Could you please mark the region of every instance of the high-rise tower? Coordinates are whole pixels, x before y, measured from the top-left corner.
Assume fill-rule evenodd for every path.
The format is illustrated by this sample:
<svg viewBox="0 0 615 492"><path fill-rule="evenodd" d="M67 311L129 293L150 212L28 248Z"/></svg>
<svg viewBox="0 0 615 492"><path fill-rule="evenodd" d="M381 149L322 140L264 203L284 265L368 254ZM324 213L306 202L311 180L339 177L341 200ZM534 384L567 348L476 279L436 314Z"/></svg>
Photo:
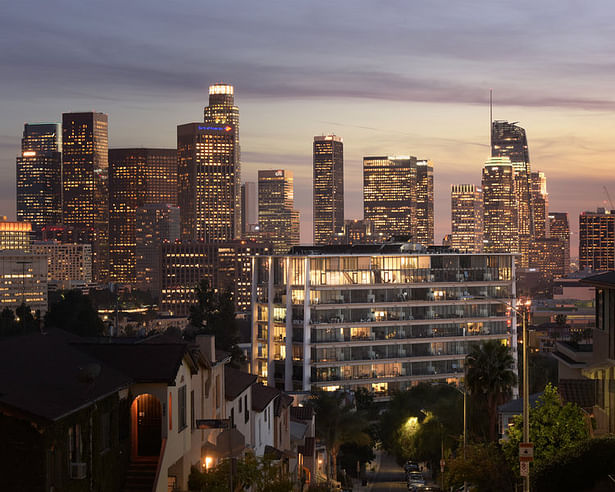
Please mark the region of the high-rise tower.
<svg viewBox="0 0 615 492"><path fill-rule="evenodd" d="M315 136L313 143L313 226L314 234L313 240L314 244L321 245L332 243L336 235L343 233L344 223L344 190L343 167L343 139L335 135L327 136Z"/></svg>
<svg viewBox="0 0 615 492"><path fill-rule="evenodd" d="M427 246L434 244L434 195L433 164L431 160L417 160L416 188L416 215L415 238L416 242Z"/></svg>
<svg viewBox="0 0 615 492"><path fill-rule="evenodd" d="M567 275L570 271L570 231L568 218L568 214L565 212L549 212L548 216L549 224L549 233L550 237L559 239L564 245L563 275Z"/></svg>
<svg viewBox="0 0 615 492"><path fill-rule="evenodd" d="M534 237L542 237L549 236L548 201L547 184L546 175L542 172L531 172L531 194L534 230L533 233Z"/></svg>
<svg viewBox="0 0 615 492"><path fill-rule="evenodd" d="M597 271L607 271L615 269L615 210L607 210L598 207L597 212L581 212L579 219L579 268Z"/></svg>
<svg viewBox="0 0 615 492"><path fill-rule="evenodd" d="M94 281L106 281L108 276L108 118L106 114L94 112L84 113L64 113L62 120L62 178L63 200L63 223L77 230L81 241L92 244Z"/></svg>
<svg viewBox="0 0 615 492"><path fill-rule="evenodd" d="M211 125L223 125L228 124L233 127L233 156L234 160L233 165L234 187L235 201L234 206L233 223L234 238L238 238L241 233L241 226L242 222L241 217L241 158L239 132L239 108L235 105L234 96L234 86L222 83L219 83L209 86L209 104L204 109L204 123Z"/></svg>
<svg viewBox="0 0 615 492"><path fill-rule="evenodd" d="M451 185L451 224L452 228L451 241L451 247L458 250L474 253L480 253L483 249L483 202L482 189L477 186L469 184Z"/></svg>
<svg viewBox="0 0 615 492"><path fill-rule="evenodd" d="M181 215L181 234L183 239L215 242L232 240L239 235L238 209L240 212L240 190L237 179L236 140L232 123L189 123L177 126L178 184L178 203Z"/></svg>
<svg viewBox="0 0 615 492"><path fill-rule="evenodd" d="M414 235L416 230L417 161L415 157L407 155L400 155L396 156L377 156L363 157L363 191L364 219L370 221L375 231L385 238L397 235Z"/></svg>
<svg viewBox="0 0 615 492"><path fill-rule="evenodd" d="M299 244L299 212L294 209L294 196L293 173L287 170L258 170L258 222L260 230L260 236L263 241L272 245L274 254L286 254L291 247Z"/></svg>
<svg viewBox="0 0 615 492"><path fill-rule="evenodd" d="M136 283L136 215L137 209L147 204L156 204L177 205L177 150L172 149L129 148L131 149L109 149L109 191L110 199L109 222L110 275L112 281L123 283Z"/></svg>
<svg viewBox="0 0 615 492"><path fill-rule="evenodd" d="M484 165L482 176L484 227L484 252L518 252L518 245L519 241L517 217L517 206L515 188L515 177L513 167L508 157L492 157Z"/></svg>
<svg viewBox="0 0 615 492"><path fill-rule="evenodd" d="M17 220L31 222L35 235L40 236L41 231L44 226L57 224L61 222L61 132L60 125L55 123L47 124L25 124L21 145L21 155L17 157L16 178L16 184Z"/></svg>

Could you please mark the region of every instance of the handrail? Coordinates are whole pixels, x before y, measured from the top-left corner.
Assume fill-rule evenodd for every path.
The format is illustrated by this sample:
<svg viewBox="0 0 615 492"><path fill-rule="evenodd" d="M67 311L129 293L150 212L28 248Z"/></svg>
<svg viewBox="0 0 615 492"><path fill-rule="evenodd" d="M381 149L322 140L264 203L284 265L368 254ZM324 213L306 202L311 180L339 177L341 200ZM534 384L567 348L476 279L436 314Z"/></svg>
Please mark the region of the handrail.
<svg viewBox="0 0 615 492"><path fill-rule="evenodd" d="M166 443L167 439L163 437L161 444L161 448L157 466L155 478L153 487L152 492L156 491L160 473L162 463L166 446Z"/></svg>

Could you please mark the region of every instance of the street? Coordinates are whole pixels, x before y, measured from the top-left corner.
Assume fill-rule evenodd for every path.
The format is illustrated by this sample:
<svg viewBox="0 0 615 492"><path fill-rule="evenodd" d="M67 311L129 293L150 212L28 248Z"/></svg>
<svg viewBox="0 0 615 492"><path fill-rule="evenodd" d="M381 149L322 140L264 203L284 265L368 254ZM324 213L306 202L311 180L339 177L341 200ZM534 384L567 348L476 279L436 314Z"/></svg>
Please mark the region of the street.
<svg viewBox="0 0 615 492"><path fill-rule="evenodd" d="M395 458L383 452L380 457L380 465L377 469L373 477L370 477L370 490L374 492L382 492L408 490L403 469L399 466L395 460Z"/></svg>

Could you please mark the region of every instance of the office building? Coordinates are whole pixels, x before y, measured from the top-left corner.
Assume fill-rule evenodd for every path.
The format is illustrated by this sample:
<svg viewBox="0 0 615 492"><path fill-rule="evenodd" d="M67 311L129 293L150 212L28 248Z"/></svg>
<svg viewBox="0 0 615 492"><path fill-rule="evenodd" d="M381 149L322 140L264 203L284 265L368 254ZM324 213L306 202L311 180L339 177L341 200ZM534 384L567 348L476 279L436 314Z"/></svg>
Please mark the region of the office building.
<svg viewBox="0 0 615 492"><path fill-rule="evenodd" d="M155 295L160 294L160 276L161 250L163 242L176 242L180 237L180 211L178 207L163 203L157 204L148 204L136 209L135 242L136 285L139 289L151 291Z"/></svg>
<svg viewBox="0 0 615 492"><path fill-rule="evenodd" d="M59 124L53 123L30 124L25 123L21 143L21 155L17 157L16 176L16 192L17 220L31 222L35 234L39 237L43 226L60 223L62 214L61 203L61 130Z"/></svg>
<svg viewBox="0 0 615 492"><path fill-rule="evenodd" d="M568 214L565 212L549 212L548 216L549 224L549 233L550 237L557 238L561 240L564 244L564 275L568 275L570 272L570 231L568 219Z"/></svg>
<svg viewBox="0 0 615 492"><path fill-rule="evenodd" d="M541 272L546 277L551 278L559 278L567 275L566 266L566 246L565 242L558 238L552 237L539 237L531 240L529 254L530 261L529 268L534 268Z"/></svg>
<svg viewBox="0 0 615 492"><path fill-rule="evenodd" d="M228 125L232 126L233 130L232 134L233 140L233 163L232 170L226 170L223 174L232 175L233 181L232 185L233 189L234 201L233 221L232 228L234 232L234 236L226 239L238 238L240 235L242 222L240 193L241 183L241 176L239 126L239 110L234 101L234 86L227 84L220 83L209 86L209 101L208 106L204 108L204 123L210 126Z"/></svg>
<svg viewBox="0 0 615 492"><path fill-rule="evenodd" d="M483 252L483 202L482 189L477 186L469 184L451 185L451 226L450 245L453 249L475 253Z"/></svg>
<svg viewBox="0 0 615 492"><path fill-rule="evenodd" d="M8 221L5 216L0 216L0 251L5 250L20 250L26 252L30 251L31 244L32 226L30 222L12 221Z"/></svg>
<svg viewBox="0 0 615 492"><path fill-rule="evenodd" d="M416 189L416 221L414 237L415 242L426 246L434 244L434 195L433 164L431 160L417 160Z"/></svg>
<svg viewBox="0 0 615 492"><path fill-rule="evenodd" d="M181 231L182 239L215 242L231 240L238 236L240 224L237 208L240 204L240 190L237 180L236 140L233 127L230 123L218 124L189 123L177 126L178 160L178 203L181 215Z"/></svg>
<svg viewBox="0 0 615 492"><path fill-rule="evenodd" d="M63 201L63 224L78 229L85 242L92 244L93 264L93 274L95 282L105 282L108 278L108 125L108 118L106 114L93 112L85 113L64 113L62 117L62 179Z"/></svg>
<svg viewBox="0 0 615 492"><path fill-rule="evenodd" d="M291 247L299 244L300 236L299 212L294 207L294 187L293 172L286 170L258 170L258 224L262 241L271 244L275 254L286 254Z"/></svg>
<svg viewBox="0 0 615 492"><path fill-rule="evenodd" d="M583 270L606 271L615 269L615 210L607 210L598 207L597 212L581 212L579 219L579 268Z"/></svg>
<svg viewBox="0 0 615 492"><path fill-rule="evenodd" d="M534 230L534 237L549 237L549 227L548 198L546 177L544 173L539 171L531 173L533 222Z"/></svg>
<svg viewBox="0 0 615 492"><path fill-rule="evenodd" d="M109 149L109 236L110 280L119 283L136 283L136 210L148 204L168 204L174 207L177 203L177 153L175 149L130 148L126 149Z"/></svg>
<svg viewBox="0 0 615 492"><path fill-rule="evenodd" d="M335 236L343 231L344 219L344 181L343 158L343 138L333 135L326 136L315 136L313 144L313 244L328 244L333 242Z"/></svg>
<svg viewBox="0 0 615 492"><path fill-rule="evenodd" d="M344 221L344 228L342 234L338 234L335 239L335 244L347 245L360 244L374 244L383 242L385 239L385 234L376 232L376 231L371 221L366 219L348 219Z"/></svg>
<svg viewBox="0 0 615 492"><path fill-rule="evenodd" d="M412 236L416 233L417 217L417 162L416 157L405 155L395 156L372 156L363 158L363 193L364 219L370 222L374 230L386 238L397 235Z"/></svg>
<svg viewBox="0 0 615 492"><path fill-rule="evenodd" d="M242 234L248 234L253 233L258 223L258 186L256 182L247 182L241 185L241 199L242 213L241 211L242 224L241 228Z"/></svg>
<svg viewBox="0 0 615 492"><path fill-rule="evenodd" d="M33 312L38 310L43 316L47 310L47 258L43 255L17 250L0 250L0 312L6 307L14 311L24 302Z"/></svg>
<svg viewBox="0 0 615 492"><path fill-rule="evenodd" d="M88 285L92 283L92 257L91 246L88 244L79 244L61 243L57 241L34 241L32 245L32 252L47 258L47 280L48 284L56 289L70 289Z"/></svg>
<svg viewBox="0 0 615 492"><path fill-rule="evenodd" d="M463 376L465 356L474 344L487 340L498 340L510 346L514 355L517 347L516 321L507 311L504 302L514 302L514 262L511 254L477 254L459 253L440 246L427 248L408 243L389 242L381 245L363 246L295 247L289 255L255 258L253 283L252 371L269 384L291 391L366 389L378 396L389 396L422 381L458 382Z"/></svg>
<svg viewBox="0 0 615 492"><path fill-rule="evenodd" d="M509 123L508 121L500 120L492 121L491 146L491 157L508 157L511 163L530 163L527 139L525 130L514 122Z"/></svg>
<svg viewBox="0 0 615 492"><path fill-rule="evenodd" d="M519 242L517 215L517 203L515 189L515 178L514 169L508 157L492 157L485 164L482 174L483 206L484 251L490 253L500 252L517 253Z"/></svg>

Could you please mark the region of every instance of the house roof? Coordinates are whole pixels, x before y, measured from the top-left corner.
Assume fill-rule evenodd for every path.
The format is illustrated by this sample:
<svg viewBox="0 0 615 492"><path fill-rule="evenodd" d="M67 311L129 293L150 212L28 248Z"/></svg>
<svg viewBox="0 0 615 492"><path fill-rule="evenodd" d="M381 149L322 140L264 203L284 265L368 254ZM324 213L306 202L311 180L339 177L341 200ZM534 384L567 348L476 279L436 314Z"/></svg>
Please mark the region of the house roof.
<svg viewBox="0 0 615 492"><path fill-rule="evenodd" d="M252 409L258 412L262 412L272 400L281 394L280 390L272 387L261 385L263 384L258 383L253 385L251 389L252 393Z"/></svg>
<svg viewBox="0 0 615 492"><path fill-rule="evenodd" d="M596 380L588 379L561 379L558 384L558 389L561 397L564 402L569 402L577 404L580 407L586 409L591 409L594 405L596 401Z"/></svg>
<svg viewBox="0 0 615 492"><path fill-rule="evenodd" d="M521 414L523 411L523 398L519 398L510 401L502 405L498 406L498 413L502 413ZM537 403L539 399L543 394L542 392L529 395L529 401L530 407L535 408Z"/></svg>
<svg viewBox="0 0 615 492"><path fill-rule="evenodd" d="M71 343L77 338L60 330L51 330L45 335L39 333L0 339L0 374L5 376L0 378L0 406L11 411L17 410L31 418L38 420L55 421L110 395L131 384L131 377L105 363Z"/></svg>
<svg viewBox="0 0 615 492"><path fill-rule="evenodd" d="M291 419L297 420L301 420L305 421L308 420L312 420L314 413L312 407L306 406L301 407L299 406L292 406L290 410Z"/></svg>
<svg viewBox="0 0 615 492"><path fill-rule="evenodd" d="M75 347L130 377L137 383L166 383L174 386L177 373L185 356L187 357L192 370L196 370L196 364L193 357L188 350L188 345L182 342L162 343L157 341L153 343L112 343L114 344L79 342L75 343Z"/></svg>
<svg viewBox="0 0 615 492"><path fill-rule="evenodd" d="M291 405L294 400L293 398L285 393L281 392L280 397L276 400L275 404L274 413L276 417L280 416L281 414L281 409L286 408Z"/></svg>
<svg viewBox="0 0 615 492"><path fill-rule="evenodd" d="M579 281L583 284L598 287L615 288L615 271L610 271L603 273L586 277Z"/></svg>
<svg viewBox="0 0 615 492"><path fill-rule="evenodd" d="M225 396L228 401L234 400L243 392L257 381L257 376L233 368L225 365Z"/></svg>

